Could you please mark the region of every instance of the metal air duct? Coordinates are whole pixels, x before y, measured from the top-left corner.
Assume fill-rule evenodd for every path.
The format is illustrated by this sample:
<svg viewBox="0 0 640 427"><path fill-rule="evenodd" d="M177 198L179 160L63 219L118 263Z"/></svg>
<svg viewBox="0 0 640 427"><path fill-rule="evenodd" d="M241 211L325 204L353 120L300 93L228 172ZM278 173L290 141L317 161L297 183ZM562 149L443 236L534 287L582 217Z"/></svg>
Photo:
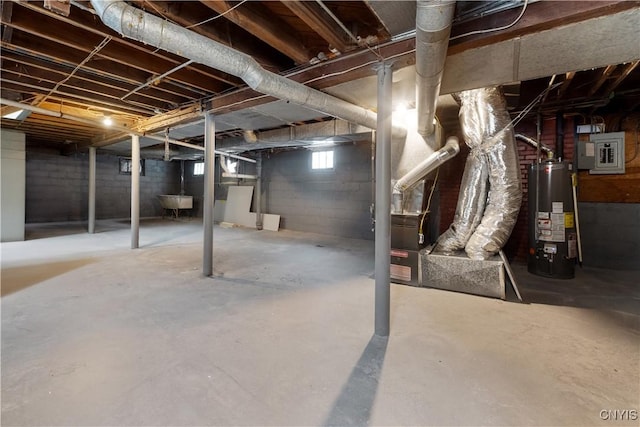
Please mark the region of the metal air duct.
<svg viewBox="0 0 640 427"><path fill-rule="evenodd" d="M189 30L128 5L120 0L91 0L91 4L104 24L122 35L192 60L196 62L233 75L243 80L254 90L281 99L336 117L365 126L372 129L376 129L376 114L368 110L309 87L264 69L250 56ZM395 128L394 133L402 134L406 133L405 129Z"/></svg>
<svg viewBox="0 0 640 427"><path fill-rule="evenodd" d="M432 154L399 179L393 186L393 210L398 213L402 212L403 198L403 193L422 179L428 174L459 153L459 148L458 139L455 137L449 137L444 147Z"/></svg>
<svg viewBox="0 0 640 427"><path fill-rule="evenodd" d="M417 0L416 23L416 93L418 121L418 131L424 138L434 133L434 121L437 100L439 95L448 45L455 7L455 1Z"/></svg>

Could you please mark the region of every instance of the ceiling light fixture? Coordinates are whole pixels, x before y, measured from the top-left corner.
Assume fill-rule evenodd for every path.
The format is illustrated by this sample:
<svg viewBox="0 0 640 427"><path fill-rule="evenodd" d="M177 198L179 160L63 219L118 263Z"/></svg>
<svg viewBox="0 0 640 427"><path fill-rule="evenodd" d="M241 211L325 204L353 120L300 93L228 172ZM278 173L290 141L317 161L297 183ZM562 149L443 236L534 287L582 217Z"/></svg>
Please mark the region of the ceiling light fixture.
<svg viewBox="0 0 640 427"><path fill-rule="evenodd" d="M20 109L10 113L6 114L1 117L3 118L15 120L23 120L27 118L30 114L31 112L26 110Z"/></svg>
<svg viewBox="0 0 640 427"><path fill-rule="evenodd" d="M113 123L113 121L111 117L107 115L105 115L102 122L106 126L111 126Z"/></svg>

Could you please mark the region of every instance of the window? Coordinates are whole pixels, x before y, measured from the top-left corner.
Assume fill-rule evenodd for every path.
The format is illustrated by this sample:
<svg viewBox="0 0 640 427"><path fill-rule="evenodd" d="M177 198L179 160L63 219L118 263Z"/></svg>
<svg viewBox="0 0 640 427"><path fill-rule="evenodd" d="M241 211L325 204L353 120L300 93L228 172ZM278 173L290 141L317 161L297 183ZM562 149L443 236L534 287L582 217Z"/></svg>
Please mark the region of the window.
<svg viewBox="0 0 640 427"><path fill-rule="evenodd" d="M318 151L312 153L312 169L333 169L333 150L330 151Z"/></svg>
<svg viewBox="0 0 640 427"><path fill-rule="evenodd" d="M204 162L198 162L194 163L193 175L196 176L204 175Z"/></svg>
<svg viewBox="0 0 640 427"><path fill-rule="evenodd" d="M119 158L119 174L130 175L133 169L132 158ZM139 173L140 177L145 175L145 160L140 158Z"/></svg>

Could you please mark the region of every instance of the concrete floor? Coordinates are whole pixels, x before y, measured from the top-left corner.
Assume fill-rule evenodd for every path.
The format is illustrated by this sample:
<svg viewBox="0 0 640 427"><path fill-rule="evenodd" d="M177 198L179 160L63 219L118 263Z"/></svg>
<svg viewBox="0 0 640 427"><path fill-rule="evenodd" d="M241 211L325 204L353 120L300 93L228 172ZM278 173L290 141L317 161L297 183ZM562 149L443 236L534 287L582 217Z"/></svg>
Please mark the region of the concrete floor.
<svg viewBox="0 0 640 427"><path fill-rule="evenodd" d="M544 279L529 275L523 265L513 265L526 304L429 289L391 285L391 335L388 340L373 336L373 242L301 233L215 228L215 279L201 276L201 226L200 222L142 221L139 250L130 250L127 222L100 221L95 235L88 235L80 225L43 225L29 228L27 242L2 244L2 425L181 425L638 425L637 412L640 408L640 281L637 273L586 269L577 271L577 279L566 281Z"/></svg>

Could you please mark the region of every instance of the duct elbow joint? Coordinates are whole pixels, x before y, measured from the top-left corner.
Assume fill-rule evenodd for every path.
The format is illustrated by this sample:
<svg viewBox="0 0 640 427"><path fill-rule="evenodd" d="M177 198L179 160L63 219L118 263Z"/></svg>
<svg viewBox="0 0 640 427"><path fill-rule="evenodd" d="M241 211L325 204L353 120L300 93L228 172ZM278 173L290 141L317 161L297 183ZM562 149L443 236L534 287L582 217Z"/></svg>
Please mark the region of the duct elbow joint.
<svg viewBox="0 0 640 427"><path fill-rule="evenodd" d="M392 195L392 213L402 213L403 209L402 207L403 205L403 193L400 189L399 191L394 185L394 187Z"/></svg>
<svg viewBox="0 0 640 427"><path fill-rule="evenodd" d="M443 154L443 158L445 156L447 157L442 160L447 160L452 157L458 154L460 150L459 145L459 141L457 137L452 136L447 139L445 146L440 150Z"/></svg>

